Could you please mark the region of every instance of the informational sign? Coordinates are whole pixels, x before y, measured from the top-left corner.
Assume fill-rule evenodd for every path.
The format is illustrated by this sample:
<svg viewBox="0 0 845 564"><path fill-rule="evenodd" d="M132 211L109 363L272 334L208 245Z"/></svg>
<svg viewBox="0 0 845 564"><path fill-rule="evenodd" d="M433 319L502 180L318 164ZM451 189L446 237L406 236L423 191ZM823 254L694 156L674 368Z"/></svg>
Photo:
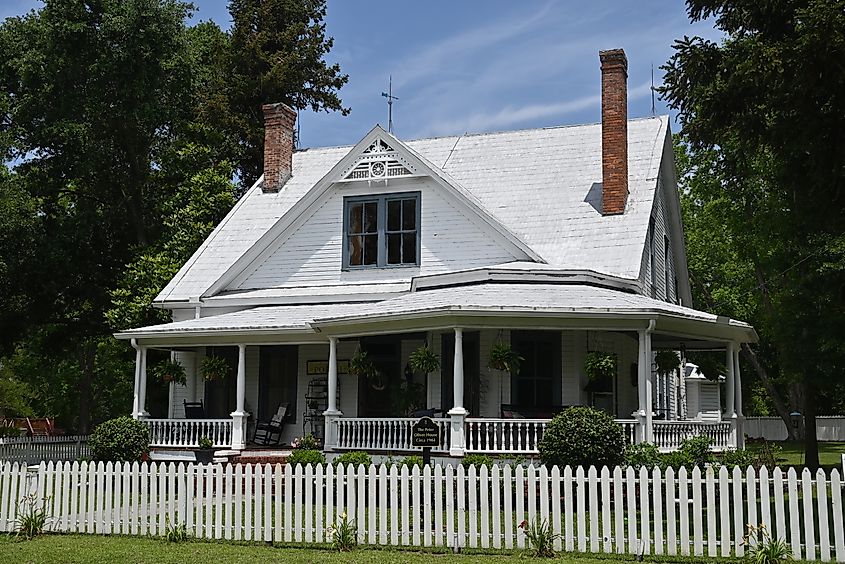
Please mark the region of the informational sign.
<svg viewBox="0 0 845 564"><path fill-rule="evenodd" d="M328 375L328 360L311 360L307 361L306 370L307 375L311 376ZM339 360L337 364L338 370L338 374L348 374L349 364L349 360Z"/></svg>
<svg viewBox="0 0 845 564"><path fill-rule="evenodd" d="M439 426L429 417L423 417L412 426L412 433L411 442L413 447L431 448L440 446L440 435L441 431Z"/></svg>

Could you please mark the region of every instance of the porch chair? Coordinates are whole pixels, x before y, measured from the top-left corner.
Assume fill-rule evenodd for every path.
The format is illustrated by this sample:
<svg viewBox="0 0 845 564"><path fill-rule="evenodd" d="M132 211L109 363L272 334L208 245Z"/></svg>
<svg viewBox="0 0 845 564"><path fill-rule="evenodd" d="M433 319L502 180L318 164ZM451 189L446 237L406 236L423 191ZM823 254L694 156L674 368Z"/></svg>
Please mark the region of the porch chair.
<svg viewBox="0 0 845 564"><path fill-rule="evenodd" d="M285 403L280 405L276 413L269 422L257 422L253 438L253 443L264 445L276 445L280 444L282 436L282 432L286 416L289 409L289 404Z"/></svg>
<svg viewBox="0 0 845 564"><path fill-rule="evenodd" d="M206 418L202 401L193 402L189 402L183 399L185 419L202 419Z"/></svg>

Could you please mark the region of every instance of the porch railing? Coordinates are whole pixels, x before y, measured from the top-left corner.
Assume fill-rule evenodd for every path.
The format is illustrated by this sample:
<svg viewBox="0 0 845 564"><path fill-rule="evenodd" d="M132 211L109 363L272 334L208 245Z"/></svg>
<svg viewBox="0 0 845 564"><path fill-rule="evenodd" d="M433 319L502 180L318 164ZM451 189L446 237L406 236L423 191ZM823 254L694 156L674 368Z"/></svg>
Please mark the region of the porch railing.
<svg viewBox="0 0 845 564"><path fill-rule="evenodd" d="M731 422L675 421L666 421L654 420L653 425L654 441L661 451L672 451L677 449L685 439L703 435L710 437L712 450L721 451L734 446L731 442Z"/></svg>
<svg viewBox="0 0 845 564"><path fill-rule="evenodd" d="M622 426L626 444L635 444L637 441L637 435L639 423L636 419L616 419L615 421Z"/></svg>
<svg viewBox="0 0 845 564"><path fill-rule="evenodd" d="M422 450L411 446L411 432L413 424L417 422L418 418L340 418L334 421L336 427L335 431L336 443L333 447L341 450L372 450L395 451L409 451ZM450 422L449 418L437 418L432 420L440 427L441 447L432 449L434 452L448 452L450 435L449 428Z"/></svg>
<svg viewBox="0 0 845 564"><path fill-rule="evenodd" d="M472 453L535 454L539 452L539 444L549 420L545 419L502 419L481 418L477 419L467 419L465 424L466 438L466 451Z"/></svg>
<svg viewBox="0 0 845 564"><path fill-rule="evenodd" d="M233 423L232 419L143 419L150 429L150 446L157 447L194 448L199 447L199 440L204 437L209 438L215 448L231 447L232 439Z"/></svg>

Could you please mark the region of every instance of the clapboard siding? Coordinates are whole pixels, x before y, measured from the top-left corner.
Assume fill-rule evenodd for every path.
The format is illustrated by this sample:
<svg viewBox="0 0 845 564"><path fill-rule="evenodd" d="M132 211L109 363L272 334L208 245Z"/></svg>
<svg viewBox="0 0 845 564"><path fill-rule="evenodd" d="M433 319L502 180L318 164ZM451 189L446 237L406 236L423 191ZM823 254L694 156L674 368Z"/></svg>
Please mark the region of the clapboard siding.
<svg viewBox="0 0 845 564"><path fill-rule="evenodd" d="M257 260L233 282L232 288L245 289L271 288L288 285L347 284L366 282L408 281L413 276L492 265L527 258L513 249L468 212L440 187L431 181L367 188L358 187L348 188L333 187L325 198L285 237L275 245L273 251L266 258ZM404 191L421 191L421 250L419 267L356 270L342 271L343 197L369 194L390 194Z"/></svg>
<svg viewBox="0 0 845 564"><path fill-rule="evenodd" d="M643 286L646 295L677 304L677 298L674 281L676 276L676 261L674 256L672 235L667 204L666 184L661 176L657 181L658 186L653 205L652 216L654 220L654 278L652 279L651 247L648 232L646 236L645 251L643 257L642 272L644 273ZM669 238L668 264L666 261L664 255L664 237ZM670 274L669 278L670 282L668 288L666 284L666 271L667 267Z"/></svg>

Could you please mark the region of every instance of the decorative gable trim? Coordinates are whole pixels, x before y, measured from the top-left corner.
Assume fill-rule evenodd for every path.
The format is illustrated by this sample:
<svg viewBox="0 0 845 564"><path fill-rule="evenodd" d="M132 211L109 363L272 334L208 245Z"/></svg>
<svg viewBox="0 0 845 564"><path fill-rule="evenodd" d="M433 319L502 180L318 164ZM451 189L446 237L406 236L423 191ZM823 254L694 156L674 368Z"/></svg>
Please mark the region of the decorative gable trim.
<svg viewBox="0 0 845 564"><path fill-rule="evenodd" d="M345 176L349 175L367 154L375 157L369 162L377 160L377 155L392 155L400 162L407 163L408 170L415 172L409 176L429 176L441 186L472 215L488 226L503 241L532 260L541 263L546 262L540 255L483 208L476 198L443 171L425 159L382 128L378 124L357 144L320 180L244 253L205 291L201 297L214 296L225 289L256 261L263 260L290 231L301 226L309 215L308 210L322 200L333 184L346 181ZM380 177L379 181L386 181L386 177Z"/></svg>
<svg viewBox="0 0 845 564"><path fill-rule="evenodd" d="M398 151L380 137L377 137L360 155L355 161L341 172L340 177L342 181L381 180L392 178L412 177L417 175L415 167Z"/></svg>

